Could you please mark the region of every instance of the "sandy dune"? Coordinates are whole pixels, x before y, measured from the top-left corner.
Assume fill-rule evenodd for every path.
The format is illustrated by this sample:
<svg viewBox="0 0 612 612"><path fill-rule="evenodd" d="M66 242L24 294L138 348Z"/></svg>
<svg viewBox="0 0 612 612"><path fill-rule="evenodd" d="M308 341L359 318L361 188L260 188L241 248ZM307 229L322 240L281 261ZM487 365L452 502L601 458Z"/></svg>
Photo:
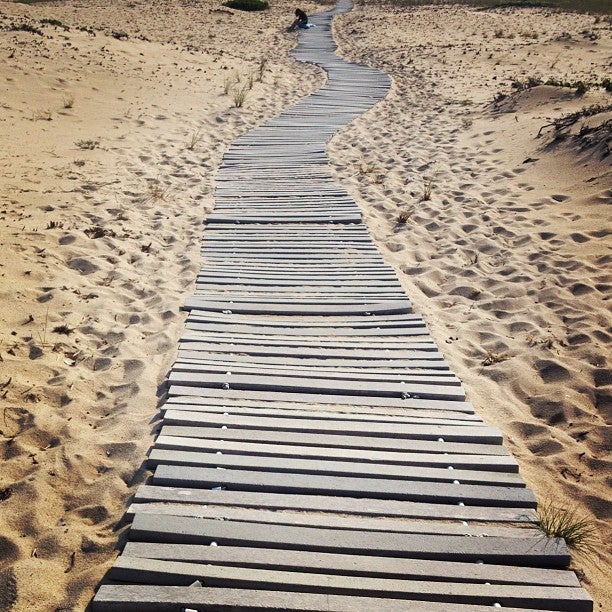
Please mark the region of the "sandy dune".
<svg viewBox="0 0 612 612"><path fill-rule="evenodd" d="M0 244L2 249L0 303L0 610L83 610L113 557L127 498L144 476L140 467L151 442L162 384L184 323L179 309L196 278L203 217L212 206L213 175L226 146L237 136L320 85L324 76L315 68L295 64L287 55L295 40L282 31L292 14L292 5L283 1L265 14L248 15L250 27L244 28L244 14L225 9L220 2L110 2L86 1L30 5L0 3ZM235 109L234 92L251 84L243 107ZM17 29L24 25L41 32Z"/></svg>
<svg viewBox="0 0 612 612"><path fill-rule="evenodd" d="M600 83L607 75L612 49L610 22L587 16L532 9L483 11L465 8L392 9L366 6L335 22L342 55L383 69L393 77L392 95L334 139L330 150L337 177L361 204L369 227L387 259L395 265L406 288L481 414L504 431L509 449L519 458L522 474L541 500L572 509L594 521L599 538L592 558L576 555L575 566L602 610L611 608L609 543L612 536L610 525L610 350L611 228L610 111L580 120L565 133L547 127L537 139L538 130L552 120L592 105L611 106L612 94L599 87L577 96L575 88L543 86L517 91L511 84L532 78Z"/></svg>

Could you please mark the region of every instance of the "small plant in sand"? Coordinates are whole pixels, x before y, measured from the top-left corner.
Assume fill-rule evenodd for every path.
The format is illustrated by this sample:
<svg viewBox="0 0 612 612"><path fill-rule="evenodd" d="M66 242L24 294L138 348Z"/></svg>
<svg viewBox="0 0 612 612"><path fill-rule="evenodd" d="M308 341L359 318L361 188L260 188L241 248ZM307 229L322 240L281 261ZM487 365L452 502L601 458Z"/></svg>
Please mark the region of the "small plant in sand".
<svg viewBox="0 0 612 612"><path fill-rule="evenodd" d="M487 367L504 361L510 359L510 356L506 353L496 353L487 351L486 357L482 360L481 365Z"/></svg>
<svg viewBox="0 0 612 612"><path fill-rule="evenodd" d="M200 130L199 129L192 133L187 143L187 147L188 149L193 151L198 144L199 144L203 137Z"/></svg>
<svg viewBox="0 0 612 612"><path fill-rule="evenodd" d="M240 87L236 88L233 93L233 100L235 108L239 108L243 106L246 99L248 93L250 90L248 83Z"/></svg>
<svg viewBox="0 0 612 612"><path fill-rule="evenodd" d="M72 109L74 105L75 99L73 95L68 95L63 98L62 105L64 109Z"/></svg>
<svg viewBox="0 0 612 612"><path fill-rule="evenodd" d="M599 543L595 526L588 518L581 516L576 507L561 507L548 500L543 503L539 504L537 510L537 517L535 522L539 529L549 538L560 538L564 539L568 547L574 551L588 556L597 552Z"/></svg>
<svg viewBox="0 0 612 612"><path fill-rule="evenodd" d="M84 138L84 140L80 140L75 142L75 144L79 149L86 150L92 150L96 148L99 144L99 141L90 139L85 140Z"/></svg>
<svg viewBox="0 0 612 612"><path fill-rule="evenodd" d="M32 121L52 121L52 112L47 109L38 109L32 113Z"/></svg>
<svg viewBox="0 0 612 612"><path fill-rule="evenodd" d="M412 213L408 211L401 211L398 216L397 223L397 224L404 225L410 221L411 221L411 219Z"/></svg>
<svg viewBox="0 0 612 612"><path fill-rule="evenodd" d="M263 80L263 76L267 66L268 61L267 58L262 58L260 61L257 72L257 81L260 82Z"/></svg>
<svg viewBox="0 0 612 612"><path fill-rule="evenodd" d="M225 95L229 94L231 90L234 85L240 82L240 75L236 73L233 73L225 77L223 84L223 89Z"/></svg>
<svg viewBox="0 0 612 612"><path fill-rule="evenodd" d="M170 186L163 184L159 177L154 179L148 179L148 199L154 201L165 201L170 193Z"/></svg>
<svg viewBox="0 0 612 612"><path fill-rule="evenodd" d="M431 198L432 192L435 182L435 175L428 176L423 179L423 186L422 201L429 201Z"/></svg>

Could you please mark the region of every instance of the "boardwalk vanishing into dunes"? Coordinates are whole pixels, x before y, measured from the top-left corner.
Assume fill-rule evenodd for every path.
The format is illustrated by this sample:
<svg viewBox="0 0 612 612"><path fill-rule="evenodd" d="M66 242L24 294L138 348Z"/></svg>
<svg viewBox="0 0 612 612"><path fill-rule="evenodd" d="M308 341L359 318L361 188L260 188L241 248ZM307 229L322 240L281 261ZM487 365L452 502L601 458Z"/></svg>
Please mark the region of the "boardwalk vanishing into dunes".
<svg viewBox="0 0 612 612"><path fill-rule="evenodd" d="M473 612L493 609L590 612L593 603L568 567L569 555L564 541L545 538L533 524L536 500L519 475L516 462L503 447L500 430L485 425L465 399L464 392L405 295L391 267L385 264L368 235L355 202L331 178L325 147L333 133L385 97L390 84L387 75L337 58L331 32L332 15L351 9L350 1L341 0L337 8L312 19L318 26L301 34L295 57L326 69L328 84L275 119L237 140L225 157L217 179L216 208L207 218L202 249L203 261L195 295L187 300L188 321L169 380L169 398L163 407L163 424L147 462L154 475L138 490L127 515L131 522L127 543L93 600L94 611L218 610L375 612L379 610Z"/></svg>

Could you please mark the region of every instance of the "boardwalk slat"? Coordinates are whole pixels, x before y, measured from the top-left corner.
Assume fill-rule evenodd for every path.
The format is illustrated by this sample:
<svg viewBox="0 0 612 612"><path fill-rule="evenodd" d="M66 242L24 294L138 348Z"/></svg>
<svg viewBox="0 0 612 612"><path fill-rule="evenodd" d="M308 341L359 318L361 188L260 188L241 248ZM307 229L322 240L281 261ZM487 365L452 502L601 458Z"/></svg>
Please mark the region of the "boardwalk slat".
<svg viewBox="0 0 612 612"><path fill-rule="evenodd" d="M380 478L334 476L288 472L281 472L182 466L164 464L157 466L152 483L164 486L188 486L206 488L226 487L232 490L257 491L310 495L324 495L332 493L341 497L357 497L364 496L376 499L410 500L431 503L439 503L505 506L535 508L535 497L529 489L504 486L494 486L438 482L409 480L400 481Z"/></svg>
<svg viewBox="0 0 612 612"><path fill-rule="evenodd" d="M345 575L360 575L374 577L396 577L443 582L447 580L454 582L489 582L493 584L516 584L576 587L580 585L573 571L485 564L407 559L398 557L382 557L338 554L317 552L237 547L206 547L194 545L163 544L140 542L129 542L124 551L125 556L174 561L259 568L284 569L289 568L304 572L313 571Z"/></svg>
<svg viewBox="0 0 612 612"><path fill-rule="evenodd" d="M268 612L370 612L377 610L388 612L406 612L406 601L390 598L357 597L320 593L269 591L264 590L198 587L182 587L151 585L109 585L102 586L95 598L93 608L94 612L145 612L182 612L189 609L201 609L205 606L215 611ZM410 612L491 612L491 606L426 602L414 602L410 603ZM542 608L538 610L522 608L510 608L506 607L503 612L541 612Z"/></svg>
<svg viewBox="0 0 612 612"><path fill-rule="evenodd" d="M355 532L343 530L275 525L268 525L263 530L260 525L236 521L229 521L147 514L136 514L130 532L130 538L136 541L156 541L161 542L210 545L212 541L221 546L242 546L358 554L371 554L375 556L406 556L424 559L469 562L483 561L487 563L512 563L521 566L534 566L557 568L565 567L569 561L569 555L563 542L552 543L539 538L511 538L405 534L362 531Z"/></svg>

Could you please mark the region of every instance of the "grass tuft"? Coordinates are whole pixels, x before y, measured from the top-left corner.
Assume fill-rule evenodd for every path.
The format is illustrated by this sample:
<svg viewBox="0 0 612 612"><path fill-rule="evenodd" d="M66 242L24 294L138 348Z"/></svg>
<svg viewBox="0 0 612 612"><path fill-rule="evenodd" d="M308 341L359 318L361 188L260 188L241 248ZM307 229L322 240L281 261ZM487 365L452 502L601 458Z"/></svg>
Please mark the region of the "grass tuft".
<svg viewBox="0 0 612 612"><path fill-rule="evenodd" d="M187 148L192 151L193 151L200 142L202 140L203 136L200 130L199 129L197 130L191 134L189 141L187 143Z"/></svg>
<svg viewBox="0 0 612 612"><path fill-rule="evenodd" d="M233 93L233 97L234 105L237 109L243 106L246 99L247 95L250 90L249 84L248 83L243 86L235 89Z"/></svg>
<svg viewBox="0 0 612 612"><path fill-rule="evenodd" d="M92 150L96 148L99 144L99 141L90 139L86 140L80 140L75 142L75 144L79 149L86 150Z"/></svg>
<svg viewBox="0 0 612 612"><path fill-rule="evenodd" d="M588 518L581 516L575 507L567 508L555 505L552 501L548 500L538 505L536 523L539 529L549 538L562 538L571 550L588 556L597 552L599 543L595 526Z"/></svg>

